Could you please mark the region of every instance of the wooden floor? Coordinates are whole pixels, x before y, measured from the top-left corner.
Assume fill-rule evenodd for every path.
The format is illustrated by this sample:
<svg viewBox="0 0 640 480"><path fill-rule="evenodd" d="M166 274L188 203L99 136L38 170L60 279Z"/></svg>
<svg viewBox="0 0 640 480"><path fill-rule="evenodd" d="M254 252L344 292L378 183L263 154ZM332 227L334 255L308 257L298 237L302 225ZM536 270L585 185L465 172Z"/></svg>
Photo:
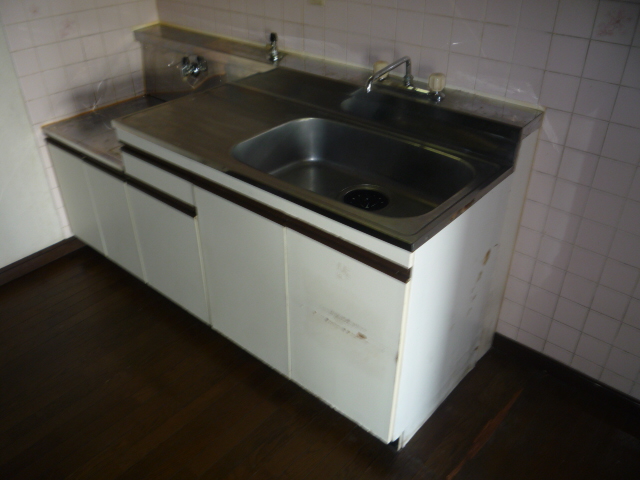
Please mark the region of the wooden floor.
<svg viewBox="0 0 640 480"><path fill-rule="evenodd" d="M86 247L0 288L0 478L5 479L262 479L640 479L640 421L636 413L617 409L597 398L494 350L485 356L401 453L380 442L283 377L268 368Z"/></svg>

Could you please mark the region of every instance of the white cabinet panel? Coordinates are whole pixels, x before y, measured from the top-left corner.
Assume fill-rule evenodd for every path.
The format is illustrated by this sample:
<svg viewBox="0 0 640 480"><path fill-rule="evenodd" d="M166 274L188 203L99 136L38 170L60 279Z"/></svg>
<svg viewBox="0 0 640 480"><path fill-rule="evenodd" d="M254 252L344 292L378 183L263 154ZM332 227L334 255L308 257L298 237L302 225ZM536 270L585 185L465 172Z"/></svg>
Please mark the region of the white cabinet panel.
<svg viewBox="0 0 640 480"><path fill-rule="evenodd" d="M366 265L295 232L287 230L287 257L291 346L291 375L294 380L385 441L389 441L390 430L406 285Z"/></svg>
<svg viewBox="0 0 640 480"><path fill-rule="evenodd" d="M402 369L400 377L394 429L395 437L401 437L401 447L411 438L483 354L484 319L496 262L501 247L499 241L508 197L510 178L491 191L444 229L434 236L416 252L410 289L411 289L402 355Z"/></svg>
<svg viewBox="0 0 640 480"><path fill-rule="evenodd" d="M73 155L49 143L48 147L62 196L72 232L85 243L102 253L106 253L103 243L100 226L95 211L94 204L85 173L85 166L83 162Z"/></svg>
<svg viewBox="0 0 640 480"><path fill-rule="evenodd" d="M95 202L96 211L102 230L107 254L109 258L139 278L144 278L137 244L134 232L124 184L122 180L113 177L89 165L85 165L87 177Z"/></svg>
<svg viewBox="0 0 640 480"><path fill-rule="evenodd" d="M283 227L235 204L201 189L195 188L203 256L209 296L212 326L248 351L285 375L289 374L286 298L286 287Z"/></svg>
<svg viewBox="0 0 640 480"><path fill-rule="evenodd" d="M190 216L185 214L133 187L127 186L134 223L140 245L140 251L147 282L159 291L197 317L208 322L208 315L197 233L196 220Z"/></svg>

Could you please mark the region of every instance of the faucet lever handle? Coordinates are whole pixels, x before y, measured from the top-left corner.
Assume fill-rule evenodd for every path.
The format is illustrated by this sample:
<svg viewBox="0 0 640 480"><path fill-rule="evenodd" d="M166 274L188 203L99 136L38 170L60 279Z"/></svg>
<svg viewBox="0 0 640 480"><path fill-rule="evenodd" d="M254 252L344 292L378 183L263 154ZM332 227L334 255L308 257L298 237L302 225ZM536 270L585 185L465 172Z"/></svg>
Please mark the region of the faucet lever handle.
<svg viewBox="0 0 640 480"><path fill-rule="evenodd" d="M446 76L442 73L434 73L429 76L428 81L429 91L439 92L443 90L446 84Z"/></svg>
<svg viewBox="0 0 640 480"><path fill-rule="evenodd" d="M428 79L428 83L429 91L427 95L433 100L437 103L443 100L445 96L444 90L446 83L446 76L442 73L432 73Z"/></svg>

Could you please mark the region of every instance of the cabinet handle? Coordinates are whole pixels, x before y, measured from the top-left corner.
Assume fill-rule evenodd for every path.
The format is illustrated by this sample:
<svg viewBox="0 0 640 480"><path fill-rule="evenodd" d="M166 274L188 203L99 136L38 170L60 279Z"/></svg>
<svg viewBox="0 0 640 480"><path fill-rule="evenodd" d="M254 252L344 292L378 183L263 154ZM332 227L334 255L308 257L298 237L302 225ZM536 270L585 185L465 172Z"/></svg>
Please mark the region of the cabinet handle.
<svg viewBox="0 0 640 480"><path fill-rule="evenodd" d="M145 183L132 177L126 176L126 183L133 187L163 203L193 218L197 217L197 211L196 207L182 201Z"/></svg>
<svg viewBox="0 0 640 480"><path fill-rule="evenodd" d="M105 173L122 181L125 181L125 173L122 171L111 167L82 153L63 143L50 137L46 137L46 142L57 148L66 152L67 153Z"/></svg>
<svg viewBox="0 0 640 480"><path fill-rule="evenodd" d="M182 201L126 174L122 171L112 168L95 159L89 157L61 142L47 136L46 142L72 155L80 160L105 173L122 181L177 210L193 218L197 217L197 211L196 207Z"/></svg>

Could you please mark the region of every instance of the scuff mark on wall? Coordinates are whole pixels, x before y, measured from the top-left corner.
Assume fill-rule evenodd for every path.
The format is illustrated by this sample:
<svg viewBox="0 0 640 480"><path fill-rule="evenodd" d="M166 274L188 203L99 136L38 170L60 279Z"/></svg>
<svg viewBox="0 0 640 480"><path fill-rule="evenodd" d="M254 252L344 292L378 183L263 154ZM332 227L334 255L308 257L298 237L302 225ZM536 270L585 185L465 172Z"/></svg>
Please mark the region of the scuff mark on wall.
<svg viewBox="0 0 640 480"><path fill-rule="evenodd" d="M491 249L486 252L483 262L483 265L486 265L490 257L491 253Z"/></svg>

